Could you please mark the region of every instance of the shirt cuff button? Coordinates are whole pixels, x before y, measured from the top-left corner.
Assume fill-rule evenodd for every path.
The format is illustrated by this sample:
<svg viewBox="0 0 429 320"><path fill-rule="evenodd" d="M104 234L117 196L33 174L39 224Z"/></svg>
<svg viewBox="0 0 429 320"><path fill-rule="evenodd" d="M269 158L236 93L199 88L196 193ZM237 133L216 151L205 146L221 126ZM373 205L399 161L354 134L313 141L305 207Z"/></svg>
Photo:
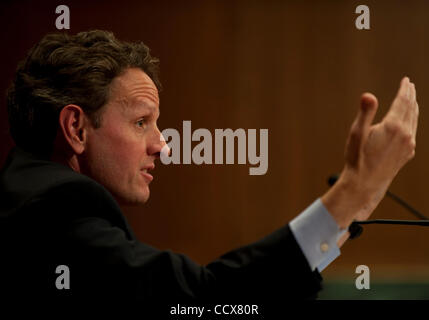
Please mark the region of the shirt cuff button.
<svg viewBox="0 0 429 320"><path fill-rule="evenodd" d="M322 251L324 253L325 253L329 250L329 246L328 243L324 242L320 245L321 252Z"/></svg>

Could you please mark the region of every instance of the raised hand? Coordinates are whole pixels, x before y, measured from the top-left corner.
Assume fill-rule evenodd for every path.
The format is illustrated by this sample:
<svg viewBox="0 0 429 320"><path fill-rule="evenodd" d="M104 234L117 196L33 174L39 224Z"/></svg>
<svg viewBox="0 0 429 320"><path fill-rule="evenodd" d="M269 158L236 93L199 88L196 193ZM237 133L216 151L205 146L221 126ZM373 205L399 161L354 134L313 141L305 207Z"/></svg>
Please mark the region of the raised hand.
<svg viewBox="0 0 429 320"><path fill-rule="evenodd" d="M352 125L346 146L345 157L346 163L337 183L322 197L322 201L340 225L345 228L354 220L366 220L381 200L386 192L388 187L398 172L415 154L417 124L419 110L416 98L416 92L414 84L405 76L401 82L398 92L388 112L380 123L372 124L378 107L377 99L374 95L367 93L363 94L358 114Z"/></svg>

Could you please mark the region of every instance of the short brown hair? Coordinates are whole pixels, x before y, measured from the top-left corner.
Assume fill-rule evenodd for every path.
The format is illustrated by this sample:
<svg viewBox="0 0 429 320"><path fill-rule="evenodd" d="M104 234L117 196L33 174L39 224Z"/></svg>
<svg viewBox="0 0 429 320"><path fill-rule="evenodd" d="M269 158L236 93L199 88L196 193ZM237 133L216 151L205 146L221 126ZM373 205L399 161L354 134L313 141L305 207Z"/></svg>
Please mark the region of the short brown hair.
<svg viewBox="0 0 429 320"><path fill-rule="evenodd" d="M158 68L159 60L151 56L149 48L141 42L136 43L122 42L116 39L112 32L95 30L71 35L64 33L47 34L29 52L26 58L18 64L15 78L7 94L7 107L11 135L17 146L31 153L47 156L51 153L58 128L58 117L62 108L69 104L78 104L89 117L96 128L100 126L100 109L109 100L109 90L112 80L129 67L136 67L141 69L153 80L158 90L162 90L158 75Z"/></svg>

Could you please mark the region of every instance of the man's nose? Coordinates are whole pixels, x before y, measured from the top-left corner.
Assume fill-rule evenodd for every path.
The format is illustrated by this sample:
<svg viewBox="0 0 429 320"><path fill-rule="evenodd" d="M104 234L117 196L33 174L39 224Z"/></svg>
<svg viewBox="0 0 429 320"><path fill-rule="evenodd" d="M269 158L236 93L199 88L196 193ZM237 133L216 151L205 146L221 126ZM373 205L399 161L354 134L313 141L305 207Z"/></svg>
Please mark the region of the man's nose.
<svg viewBox="0 0 429 320"><path fill-rule="evenodd" d="M162 148L161 146L160 154L163 156L168 157L171 155L171 149L166 142L165 138L164 137L160 131L160 135L159 137L161 144Z"/></svg>
<svg viewBox="0 0 429 320"><path fill-rule="evenodd" d="M151 155L155 155L157 157L155 158L160 158L161 154L164 156L170 156L171 154L171 150L167 144L162 134L159 130L160 129L156 128L156 131L152 140L152 142L149 147L148 153Z"/></svg>

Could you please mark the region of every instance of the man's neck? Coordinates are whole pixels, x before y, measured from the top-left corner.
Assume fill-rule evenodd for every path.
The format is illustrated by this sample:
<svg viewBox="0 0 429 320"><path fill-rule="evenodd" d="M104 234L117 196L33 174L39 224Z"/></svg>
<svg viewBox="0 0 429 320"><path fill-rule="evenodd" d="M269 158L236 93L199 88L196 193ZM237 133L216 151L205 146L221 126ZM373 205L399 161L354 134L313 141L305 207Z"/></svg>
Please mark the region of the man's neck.
<svg viewBox="0 0 429 320"><path fill-rule="evenodd" d="M66 155L63 153L57 152L53 152L51 157L50 159L51 161L59 163L69 167L73 170L77 172L81 173L79 162L76 155L75 154L71 155Z"/></svg>

